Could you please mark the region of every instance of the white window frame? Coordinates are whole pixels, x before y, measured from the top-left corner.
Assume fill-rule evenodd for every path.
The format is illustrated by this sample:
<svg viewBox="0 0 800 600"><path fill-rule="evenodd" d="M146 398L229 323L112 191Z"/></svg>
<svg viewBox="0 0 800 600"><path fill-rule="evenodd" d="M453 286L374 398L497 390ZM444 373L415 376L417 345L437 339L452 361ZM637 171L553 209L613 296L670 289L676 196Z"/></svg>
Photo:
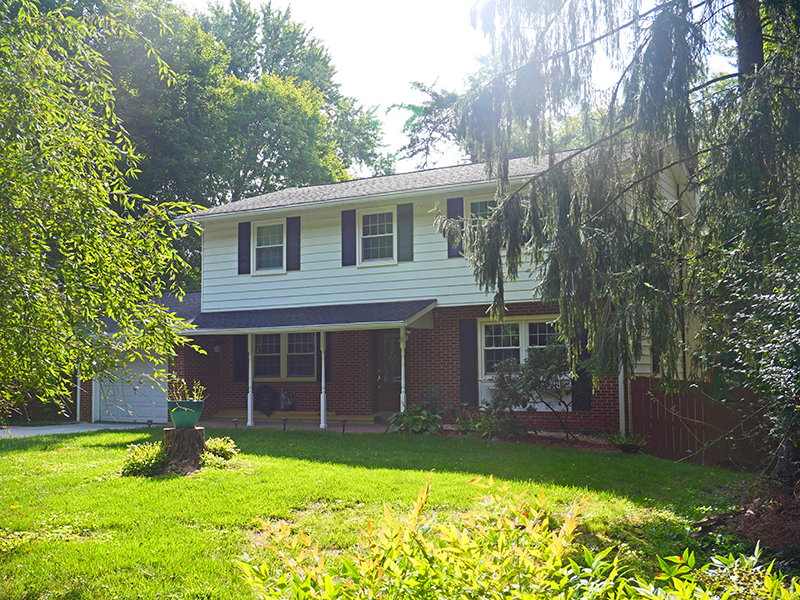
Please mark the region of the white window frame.
<svg viewBox="0 0 800 600"><path fill-rule="evenodd" d="M501 322L494 319L478 319L478 347L479 369L478 375L479 385L479 400L482 404L491 392L494 377L493 373L486 373L485 349L485 325L510 324L516 324L518 328L520 341L520 362L524 361L527 357L530 346L529 339L529 323L539 323L554 324L558 317L557 315L543 315L516 317L508 317ZM538 403L534 406L538 412L550 411L544 403Z"/></svg>
<svg viewBox="0 0 800 600"><path fill-rule="evenodd" d="M397 264L398 248L397 216L396 205L374 208L358 210L356 214L356 225L357 233L356 237L357 251L357 262L358 266L363 267L389 265ZM376 259L363 259L363 217L378 214L391 213L392 217L392 249L393 254L392 258Z"/></svg>
<svg viewBox="0 0 800 600"><path fill-rule="evenodd" d="M479 199L477 200L469 200L470 218L471 219L481 218L489 215L479 215L474 211L474 205L479 204L487 204L488 212L490 214L493 207L491 205L494 199L485 199L483 200Z"/></svg>
<svg viewBox="0 0 800 600"><path fill-rule="evenodd" d="M318 344L316 332L284 332L276 335L280 335L280 375L276 377L254 376L254 381L316 381L318 372L317 357ZM313 337L314 349L313 353L314 359L314 372L313 376L295 377L290 377L288 373L288 362L289 336L293 334L303 334L310 333ZM254 349L257 345L258 344L254 344Z"/></svg>
<svg viewBox="0 0 800 600"><path fill-rule="evenodd" d="M252 263L251 275L269 275L284 274L288 271L286 270L287 254L287 230L285 218L280 220L260 221L252 224L251 239L251 265ZM257 232L259 227L270 226L273 225L281 225L283 234L282 247L282 267L257 269Z"/></svg>

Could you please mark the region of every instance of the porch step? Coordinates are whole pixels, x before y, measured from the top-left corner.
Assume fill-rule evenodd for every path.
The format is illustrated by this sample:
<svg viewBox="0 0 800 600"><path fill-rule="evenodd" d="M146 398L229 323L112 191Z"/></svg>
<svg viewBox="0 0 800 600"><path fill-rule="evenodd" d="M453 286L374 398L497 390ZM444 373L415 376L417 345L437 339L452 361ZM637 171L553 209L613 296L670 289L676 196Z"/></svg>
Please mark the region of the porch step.
<svg viewBox="0 0 800 600"><path fill-rule="evenodd" d="M267 422L274 422L281 423L283 418L287 418L288 422L306 422L319 423L320 419L320 411L273 411L269 417L260 411L254 409L253 414L254 421ZM347 419L348 424L372 424L378 422L374 415L339 415L334 412L326 412L326 418L327 422L332 425L338 424L341 419ZM223 410L214 414L212 418L215 420L225 420L237 418L240 422L246 423L247 417L247 410Z"/></svg>

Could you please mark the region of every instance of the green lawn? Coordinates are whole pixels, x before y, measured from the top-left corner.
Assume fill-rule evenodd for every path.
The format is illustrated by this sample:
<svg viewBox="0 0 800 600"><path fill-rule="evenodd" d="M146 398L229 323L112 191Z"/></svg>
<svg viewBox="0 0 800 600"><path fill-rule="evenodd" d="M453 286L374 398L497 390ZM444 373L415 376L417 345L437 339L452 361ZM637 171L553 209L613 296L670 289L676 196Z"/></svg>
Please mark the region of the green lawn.
<svg viewBox="0 0 800 600"><path fill-rule="evenodd" d="M704 513L728 508L731 489L748 478L725 471L673 463L646 456L633 456L458 438L275 430L206 430L206 436L232 436L243 451L228 470L205 469L191 477L121 478L118 473L128 444L161 439L160 428L0 441L0 599L45 598L249 598L232 561L244 553L259 555L256 530L261 520L288 519L328 548L352 545L366 520L378 521L385 503L397 512L407 510L432 470L432 509L445 515L471 506L478 490L465 482L472 477L493 475L519 489L543 490L556 512L577 496L588 498L584 543L621 543L625 560L641 569L641 558L652 564L653 553L672 554L691 544L705 554L725 540L707 539L701 549L688 536L690 523Z"/></svg>

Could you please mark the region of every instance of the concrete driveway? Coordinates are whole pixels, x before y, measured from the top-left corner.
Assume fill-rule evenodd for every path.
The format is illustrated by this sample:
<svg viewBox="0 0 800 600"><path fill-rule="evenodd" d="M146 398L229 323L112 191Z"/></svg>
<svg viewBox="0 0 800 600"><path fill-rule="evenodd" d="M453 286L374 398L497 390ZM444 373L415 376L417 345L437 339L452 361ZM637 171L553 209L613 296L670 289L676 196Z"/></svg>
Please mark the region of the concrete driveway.
<svg viewBox="0 0 800 600"><path fill-rule="evenodd" d="M4 427L0 428L0 439L17 438L47 435L58 434L87 432L100 430L117 429L126 429L142 427L142 424L114 423L71 423L67 424L50 426L20 426Z"/></svg>

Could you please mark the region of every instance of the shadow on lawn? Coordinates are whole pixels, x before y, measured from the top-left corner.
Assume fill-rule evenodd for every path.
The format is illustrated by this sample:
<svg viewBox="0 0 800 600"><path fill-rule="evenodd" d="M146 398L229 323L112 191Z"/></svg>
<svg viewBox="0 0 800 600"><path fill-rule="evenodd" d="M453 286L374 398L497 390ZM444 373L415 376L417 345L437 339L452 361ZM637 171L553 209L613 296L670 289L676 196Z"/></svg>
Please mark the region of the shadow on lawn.
<svg viewBox="0 0 800 600"><path fill-rule="evenodd" d="M545 484L572 487L583 493L611 493L628 497L635 502L653 505L673 504L691 494L697 495L695 504L710 504L720 487L737 479L735 474L641 455L635 456L566 448L445 436L418 436L397 434L341 433L306 431L207 429L207 437L231 436L245 454L328 463L371 469L393 469L461 473L467 476L493 476L515 481L529 482L532 488Z"/></svg>

